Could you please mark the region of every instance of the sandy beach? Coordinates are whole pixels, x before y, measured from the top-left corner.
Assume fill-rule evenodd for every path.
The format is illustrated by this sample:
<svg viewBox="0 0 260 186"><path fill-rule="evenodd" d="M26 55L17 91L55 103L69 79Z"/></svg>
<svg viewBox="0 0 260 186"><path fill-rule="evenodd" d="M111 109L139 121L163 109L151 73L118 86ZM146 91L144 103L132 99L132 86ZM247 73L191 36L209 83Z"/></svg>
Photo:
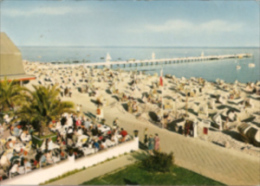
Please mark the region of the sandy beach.
<svg viewBox="0 0 260 186"><path fill-rule="evenodd" d="M53 65L25 61L24 68L27 74L35 75L36 79L24 85L31 90L32 85L56 85L61 91L60 98L63 100L69 100L74 102L79 110L89 111L91 114L80 112L91 119L95 119L96 111L98 102L102 103L102 118L115 118L123 116L127 120L134 118L143 123L143 127L155 126L159 128L165 128L180 133L179 129L185 130L183 118L193 121L197 124L195 137L200 140L206 141L231 150L232 151L238 151L256 157L260 155L260 149L250 143L245 143L239 131L238 127L244 123L257 130L256 139L260 142L258 138L259 134L260 119L259 88L260 82L245 84L237 82L230 84L218 79L214 82L208 82L201 78L178 78L168 75L164 75L163 82L163 86L160 86L160 75L156 74L151 75L140 72L128 72L121 70L83 68L82 66L76 67L71 67L63 69ZM131 130L139 128L141 126L134 125ZM207 134L203 131L205 127L209 129ZM124 126L122 125L119 120L119 126ZM104 122L110 126L111 123Z"/></svg>

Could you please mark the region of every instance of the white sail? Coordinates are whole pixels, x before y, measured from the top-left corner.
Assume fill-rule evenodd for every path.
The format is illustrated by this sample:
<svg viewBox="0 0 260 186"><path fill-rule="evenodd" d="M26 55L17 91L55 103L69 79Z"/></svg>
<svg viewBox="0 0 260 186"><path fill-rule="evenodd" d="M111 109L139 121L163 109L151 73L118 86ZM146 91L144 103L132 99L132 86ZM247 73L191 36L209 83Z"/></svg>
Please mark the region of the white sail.
<svg viewBox="0 0 260 186"><path fill-rule="evenodd" d="M110 61L111 59L111 57L109 53L107 53L106 57L106 61Z"/></svg>
<svg viewBox="0 0 260 186"><path fill-rule="evenodd" d="M152 59L155 59L155 53L153 51L152 55Z"/></svg>

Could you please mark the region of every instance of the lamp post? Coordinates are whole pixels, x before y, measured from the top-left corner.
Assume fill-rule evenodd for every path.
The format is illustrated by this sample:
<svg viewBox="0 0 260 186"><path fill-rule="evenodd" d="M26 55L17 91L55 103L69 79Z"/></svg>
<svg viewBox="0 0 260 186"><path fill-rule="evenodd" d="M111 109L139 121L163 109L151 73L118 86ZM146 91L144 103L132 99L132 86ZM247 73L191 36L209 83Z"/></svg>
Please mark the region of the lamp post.
<svg viewBox="0 0 260 186"><path fill-rule="evenodd" d="M134 130L134 136L137 137L138 137L138 133L139 131L138 130Z"/></svg>

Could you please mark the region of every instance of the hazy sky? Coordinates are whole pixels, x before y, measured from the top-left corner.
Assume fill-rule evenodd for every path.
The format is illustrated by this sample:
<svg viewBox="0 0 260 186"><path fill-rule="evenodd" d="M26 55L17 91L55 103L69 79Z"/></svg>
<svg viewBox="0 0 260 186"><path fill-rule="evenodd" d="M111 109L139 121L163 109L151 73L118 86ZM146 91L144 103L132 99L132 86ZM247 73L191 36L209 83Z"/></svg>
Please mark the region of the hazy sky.
<svg viewBox="0 0 260 186"><path fill-rule="evenodd" d="M258 46L259 48L259 15L259 2L246 0L242 1L165 1L89 1L85 0L71 1L66 0L56 1L38 1L22 0L18 1L10 0L5 0L1 2L1 23L0 27L2 32L6 32L16 45L23 46L31 45L44 46L67 46L71 45L80 46Z"/></svg>

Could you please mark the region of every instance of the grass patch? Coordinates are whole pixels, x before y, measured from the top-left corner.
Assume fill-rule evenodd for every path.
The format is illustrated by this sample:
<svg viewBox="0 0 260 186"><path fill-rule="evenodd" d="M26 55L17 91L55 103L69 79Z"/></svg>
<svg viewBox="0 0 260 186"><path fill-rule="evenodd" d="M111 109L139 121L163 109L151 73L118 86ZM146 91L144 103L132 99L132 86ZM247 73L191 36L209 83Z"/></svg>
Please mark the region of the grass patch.
<svg viewBox="0 0 260 186"><path fill-rule="evenodd" d="M117 172L99 177L83 183L80 185L225 185L221 183L208 178L188 170L180 167L175 166L171 166L171 172L163 173L146 171L141 165L140 163L136 163L136 164L128 166L127 168Z"/></svg>
<svg viewBox="0 0 260 186"><path fill-rule="evenodd" d="M63 174L55 178L49 179L51 180L45 181L46 182L39 184L41 185L45 185L50 183L64 178L77 173L86 169L84 166L82 169L76 169Z"/></svg>

